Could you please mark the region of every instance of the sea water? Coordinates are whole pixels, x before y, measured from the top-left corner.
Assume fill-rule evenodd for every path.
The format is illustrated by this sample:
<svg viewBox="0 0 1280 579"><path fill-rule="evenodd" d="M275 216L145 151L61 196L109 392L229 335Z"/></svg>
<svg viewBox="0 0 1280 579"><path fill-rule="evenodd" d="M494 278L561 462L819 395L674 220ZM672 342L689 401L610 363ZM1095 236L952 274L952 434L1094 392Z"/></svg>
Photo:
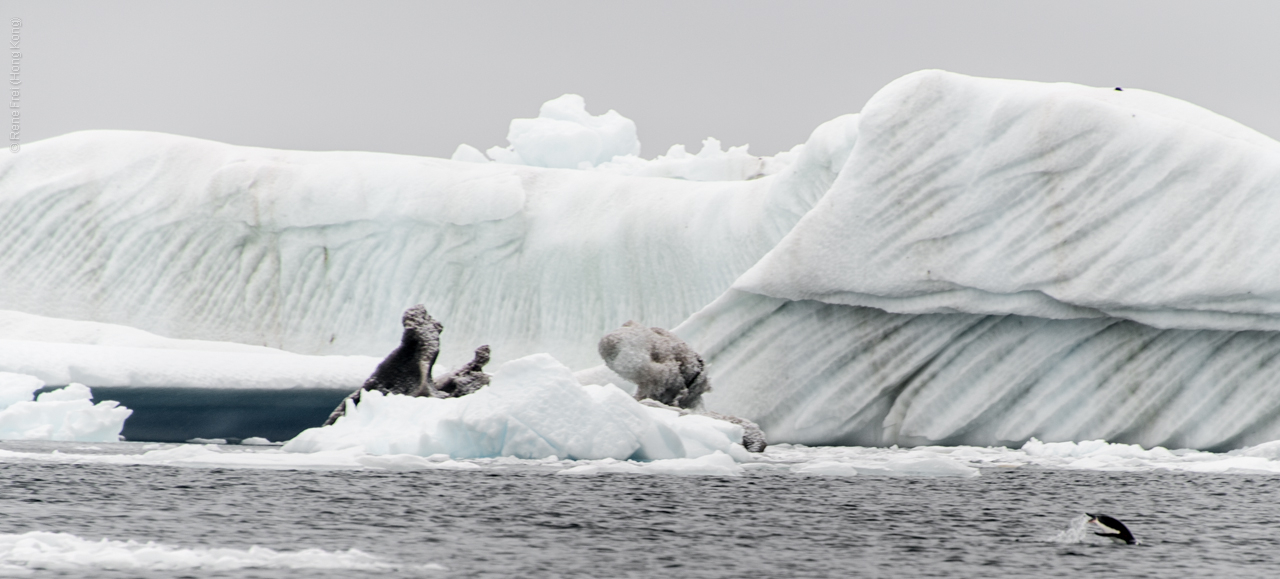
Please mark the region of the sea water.
<svg viewBox="0 0 1280 579"><path fill-rule="evenodd" d="M0 442L0 576L63 577L922 577L1076 577L1090 574L1133 577L1273 577L1280 573L1280 475L1183 472L1157 468L1113 472L1045 467L1033 464L981 466L979 476L808 476L782 468L748 468L739 476L689 476L614 474L562 477L566 460L549 467L533 461L477 461L474 468L443 470L281 470L254 468L198 468L129 463L129 459L158 445ZM1111 543L1086 526L1084 512L1107 513L1125 522L1141 542L1136 547ZM270 457L273 448L242 450ZM782 448L779 457L804 450Z"/></svg>

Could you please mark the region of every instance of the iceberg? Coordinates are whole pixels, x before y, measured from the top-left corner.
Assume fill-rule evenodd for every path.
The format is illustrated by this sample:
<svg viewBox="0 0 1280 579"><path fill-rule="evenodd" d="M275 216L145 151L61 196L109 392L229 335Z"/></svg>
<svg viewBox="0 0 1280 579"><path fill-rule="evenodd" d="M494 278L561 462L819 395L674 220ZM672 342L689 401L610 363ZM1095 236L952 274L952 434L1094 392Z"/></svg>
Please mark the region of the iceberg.
<svg viewBox="0 0 1280 579"><path fill-rule="evenodd" d="M785 238L716 301L673 330L708 358L714 391L705 398L710 408L752 418L774 439L815 444L1019 444L1034 437L1056 441L1100 439L1146 445L1228 450L1280 438L1280 333L1280 269L1262 266L1277 261L1280 244L1280 144L1222 117L1178 100L1149 92L975 78L926 70L903 78L882 89L862 110L857 144L830 190Z"/></svg>
<svg viewBox="0 0 1280 579"><path fill-rule="evenodd" d="M93 404L89 387L74 383L62 388L44 392L35 397L35 392L43 387L44 383L35 377L4 372L0 372L0 440L40 440L94 442L113 442L119 440L125 421L133 412L114 401L104 401Z"/></svg>
<svg viewBox="0 0 1280 579"><path fill-rule="evenodd" d="M697 459L707 468L720 444L699 426L680 436L683 453L661 431L687 425L621 403L629 385L600 364L595 341L627 319L671 330L703 356L712 390L703 397L707 410L755 420L773 441L825 445L1011 445L1104 439L1113 443L1228 451L1280 439L1280 249L1280 142L1186 102L1141 90L977 78L926 70L893 81L859 111L822 124L801 147L767 160L709 140L697 156L676 148L654 160L639 159L634 124L615 113L590 116L580 98L560 97L534 118L513 123L509 147L490 150L495 162L466 145L450 160L373 153L274 151L143 132L87 131L38 142L0 160L0 306L23 315L124 326L171 340L233 342L276 352L190 348L193 358L264 356L263 377L279 361L276 384L319 356L364 356L363 377L397 342L398 332L382 323L416 302L450 322L440 363L454 368L472 358L469 345L491 344L494 364L543 365L507 389L516 407L485 387L474 401L370 397L368 409L291 441L292 449L360 448L371 454L562 457L623 460L639 456ZM5 327L0 319L0 368L62 380L97 373L133 385L162 363L132 357L130 373L109 369L136 334L49 340ZM192 384L234 365L229 361L193 367ZM20 365L36 355L4 355L23 348L49 356L39 369ZM857 466L821 465L813 474L862 472ZM74 374L72 362L92 358L95 369ZM530 392L561 402L564 408L545 407ZM632 467L601 465L592 472L619 472Z"/></svg>

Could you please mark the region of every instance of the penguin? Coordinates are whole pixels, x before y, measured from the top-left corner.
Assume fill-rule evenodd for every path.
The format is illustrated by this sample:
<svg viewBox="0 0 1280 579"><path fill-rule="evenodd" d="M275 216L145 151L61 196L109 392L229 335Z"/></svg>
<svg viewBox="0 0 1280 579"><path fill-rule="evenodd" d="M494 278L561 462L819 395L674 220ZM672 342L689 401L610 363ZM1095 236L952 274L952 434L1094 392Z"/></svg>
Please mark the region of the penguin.
<svg viewBox="0 0 1280 579"><path fill-rule="evenodd" d="M1106 515L1085 513L1091 518L1086 524L1092 523L1097 525L1110 532L1095 532L1096 535L1110 538L1117 542L1123 542L1130 545L1135 544L1136 540L1132 534L1123 523L1112 517Z"/></svg>

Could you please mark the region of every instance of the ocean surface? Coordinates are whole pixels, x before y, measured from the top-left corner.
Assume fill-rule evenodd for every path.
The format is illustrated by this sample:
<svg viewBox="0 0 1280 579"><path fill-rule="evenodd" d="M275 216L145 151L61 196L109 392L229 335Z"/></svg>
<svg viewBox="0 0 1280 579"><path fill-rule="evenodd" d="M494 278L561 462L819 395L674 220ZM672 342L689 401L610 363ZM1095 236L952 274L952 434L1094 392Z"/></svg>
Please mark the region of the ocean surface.
<svg viewBox="0 0 1280 579"><path fill-rule="evenodd" d="M207 468L86 462L69 456L135 455L157 445L0 442L0 576L57 577L654 577L1273 577L1280 576L1280 476L1265 474L1213 474L1152 469L1126 472L1057 469L1031 465L982 467L978 476L807 476L775 469L747 469L740 477L615 474L564 476L534 463L499 463L468 470L279 470L248 468ZM1117 545L1086 530L1084 512L1105 512L1125 522L1141 542L1135 546Z"/></svg>

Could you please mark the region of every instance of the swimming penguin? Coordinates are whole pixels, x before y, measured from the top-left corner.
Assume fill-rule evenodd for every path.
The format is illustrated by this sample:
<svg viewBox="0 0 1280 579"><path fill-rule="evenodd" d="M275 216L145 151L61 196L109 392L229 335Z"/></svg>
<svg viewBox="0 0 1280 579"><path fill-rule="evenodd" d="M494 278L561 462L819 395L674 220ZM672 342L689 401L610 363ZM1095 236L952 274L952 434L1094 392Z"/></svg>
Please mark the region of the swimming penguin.
<svg viewBox="0 0 1280 579"><path fill-rule="evenodd" d="M1105 515L1098 515L1086 513L1091 518L1087 523L1095 524L1110 532L1095 532L1095 535L1112 538L1115 541L1131 545L1136 543L1135 538L1123 523L1112 517Z"/></svg>

